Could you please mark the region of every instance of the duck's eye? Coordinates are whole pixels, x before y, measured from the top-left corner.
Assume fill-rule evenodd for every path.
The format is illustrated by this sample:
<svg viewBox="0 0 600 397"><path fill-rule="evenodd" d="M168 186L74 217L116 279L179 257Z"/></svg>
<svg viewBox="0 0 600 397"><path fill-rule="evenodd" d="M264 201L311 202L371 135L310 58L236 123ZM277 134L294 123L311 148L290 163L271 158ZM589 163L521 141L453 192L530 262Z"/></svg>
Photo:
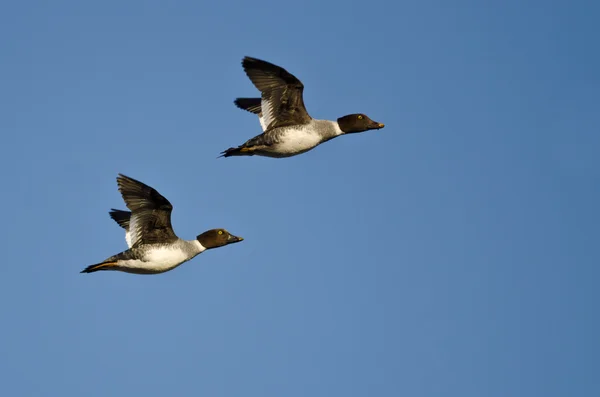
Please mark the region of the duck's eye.
<svg viewBox="0 0 600 397"><path fill-rule="evenodd" d="M358 115L358 119L361 120L363 119L363 116L362 115Z"/></svg>
<svg viewBox="0 0 600 397"><path fill-rule="evenodd" d="M223 233L222 229L221 231L220 229L218 232L219 235L222 235Z"/></svg>

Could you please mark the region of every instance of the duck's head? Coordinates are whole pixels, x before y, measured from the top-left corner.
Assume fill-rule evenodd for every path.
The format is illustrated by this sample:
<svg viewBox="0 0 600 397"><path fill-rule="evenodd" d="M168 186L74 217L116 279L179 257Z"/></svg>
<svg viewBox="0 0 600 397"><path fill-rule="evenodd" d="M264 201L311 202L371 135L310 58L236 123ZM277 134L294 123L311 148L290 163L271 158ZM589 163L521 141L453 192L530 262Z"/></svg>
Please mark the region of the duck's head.
<svg viewBox="0 0 600 397"><path fill-rule="evenodd" d="M350 114L337 119L337 122L341 130L345 133L356 133L363 132L368 130L379 129L384 128L385 124L374 121L364 114Z"/></svg>
<svg viewBox="0 0 600 397"><path fill-rule="evenodd" d="M238 242L243 241L242 237L235 236L230 233L224 229L211 229L197 236L197 240L199 241L201 245L207 249L215 248Z"/></svg>

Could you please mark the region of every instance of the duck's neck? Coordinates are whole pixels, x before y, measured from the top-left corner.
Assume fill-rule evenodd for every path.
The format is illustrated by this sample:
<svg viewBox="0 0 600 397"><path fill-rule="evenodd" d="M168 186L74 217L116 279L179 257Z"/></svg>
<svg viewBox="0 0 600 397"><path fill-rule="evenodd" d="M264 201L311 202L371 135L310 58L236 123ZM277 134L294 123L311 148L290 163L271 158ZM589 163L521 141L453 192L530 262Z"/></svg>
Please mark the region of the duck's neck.
<svg viewBox="0 0 600 397"><path fill-rule="evenodd" d="M316 130L322 135L325 140L328 140L344 134L339 125L337 121L325 120L313 120Z"/></svg>
<svg viewBox="0 0 600 397"><path fill-rule="evenodd" d="M207 248L202 245L197 239L193 239L195 240L182 240L183 245L185 246L185 250L194 255L194 256L199 254L206 250Z"/></svg>

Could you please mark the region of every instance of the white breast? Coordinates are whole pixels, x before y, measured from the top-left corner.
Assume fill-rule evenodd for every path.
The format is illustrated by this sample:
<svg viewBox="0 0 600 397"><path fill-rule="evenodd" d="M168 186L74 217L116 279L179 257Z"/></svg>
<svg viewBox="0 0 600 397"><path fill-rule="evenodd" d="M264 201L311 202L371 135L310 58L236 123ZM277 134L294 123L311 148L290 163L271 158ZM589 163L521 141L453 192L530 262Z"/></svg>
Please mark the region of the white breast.
<svg viewBox="0 0 600 397"><path fill-rule="evenodd" d="M120 262L125 267L142 269L154 272L162 272L173 269L187 260L191 259L188 254L179 248L165 247L158 247L146 252L142 260L129 260Z"/></svg>
<svg viewBox="0 0 600 397"><path fill-rule="evenodd" d="M297 153L306 151L311 149L318 145L322 141L322 137L318 134L313 132L305 126L303 126L296 128L288 128L277 145L277 151L283 153Z"/></svg>

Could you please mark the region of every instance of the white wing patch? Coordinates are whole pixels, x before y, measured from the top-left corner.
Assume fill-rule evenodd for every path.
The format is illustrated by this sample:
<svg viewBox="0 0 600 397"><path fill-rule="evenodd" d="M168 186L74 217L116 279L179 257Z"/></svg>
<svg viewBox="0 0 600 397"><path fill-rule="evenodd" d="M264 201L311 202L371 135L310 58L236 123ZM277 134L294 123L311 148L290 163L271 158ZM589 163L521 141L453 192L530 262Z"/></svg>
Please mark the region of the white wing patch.
<svg viewBox="0 0 600 397"><path fill-rule="evenodd" d="M132 213L130 219L129 224L129 228L126 234L125 238L130 248L136 244L138 240L140 240L142 234L140 229L141 223L136 215Z"/></svg>
<svg viewBox="0 0 600 397"><path fill-rule="evenodd" d="M131 235L128 228L125 233L125 239L129 248L133 247L132 246L131 237Z"/></svg>
<svg viewBox="0 0 600 397"><path fill-rule="evenodd" d="M258 115L261 126L263 132L266 131L266 125L264 119L263 115L262 117L262 112Z"/></svg>
<svg viewBox="0 0 600 397"><path fill-rule="evenodd" d="M267 100L263 98L262 100L261 98L261 107L262 117L260 120L263 127L263 131L267 130L266 129L275 119L273 112L272 102Z"/></svg>

